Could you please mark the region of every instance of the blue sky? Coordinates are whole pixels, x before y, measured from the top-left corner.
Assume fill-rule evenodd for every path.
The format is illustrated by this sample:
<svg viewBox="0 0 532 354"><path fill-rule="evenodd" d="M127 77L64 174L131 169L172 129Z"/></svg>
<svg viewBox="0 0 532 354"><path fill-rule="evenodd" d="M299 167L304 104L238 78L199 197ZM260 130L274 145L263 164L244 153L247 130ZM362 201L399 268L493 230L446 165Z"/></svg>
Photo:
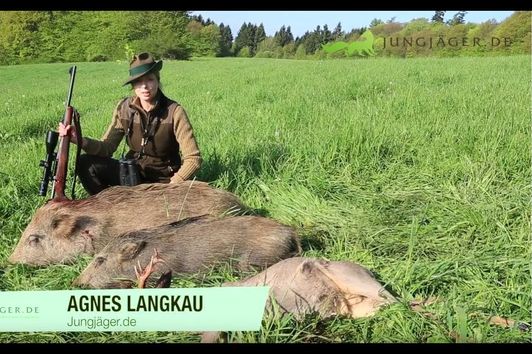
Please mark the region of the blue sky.
<svg viewBox="0 0 532 354"><path fill-rule="evenodd" d="M294 37L302 36L307 30L314 30L318 24L322 27L326 23L331 31L341 21L343 31L349 31L353 28L367 27L373 18L378 18L386 21L394 17L400 22L407 22L415 18L424 17L430 19L435 11L192 11L193 15L201 14L205 19L209 18L218 24L223 23L230 26L234 37L244 22L250 22L257 25L263 22L267 36L273 36L279 30L282 25L291 26L291 30ZM494 19L500 22L511 15L514 11L469 11L465 17L466 22L480 23L490 19ZM452 18L456 11L448 11L445 16L445 20Z"/></svg>

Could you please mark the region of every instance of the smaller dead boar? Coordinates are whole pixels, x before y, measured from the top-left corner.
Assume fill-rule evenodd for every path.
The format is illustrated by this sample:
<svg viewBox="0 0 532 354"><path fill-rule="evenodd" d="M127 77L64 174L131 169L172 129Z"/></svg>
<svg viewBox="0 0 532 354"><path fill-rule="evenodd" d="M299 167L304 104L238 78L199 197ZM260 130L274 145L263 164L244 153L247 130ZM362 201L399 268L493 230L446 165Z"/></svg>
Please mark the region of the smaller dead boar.
<svg viewBox="0 0 532 354"><path fill-rule="evenodd" d="M181 183L171 184L143 184L132 187L119 186L111 187L97 194L81 200L49 201L37 210L10 257L8 262L35 265L45 265L71 262L80 254L92 255L102 249L109 240L126 232L165 224L187 218L206 214L221 215L228 213L237 213L245 208L238 198L232 193L211 187L206 182L186 181Z"/></svg>
<svg viewBox="0 0 532 354"><path fill-rule="evenodd" d="M164 262L159 262L154 265L154 274L157 276L170 269L173 273L200 273L219 263L233 261L239 269L244 270L253 267L265 268L283 259L299 254L301 250L299 239L294 229L268 218L256 216L238 216L218 219L211 216L200 216L157 227L132 232L114 239L97 254L93 260L75 281L74 285L96 288L114 288L131 287L135 280L135 266L139 264L147 264L154 250Z"/></svg>
<svg viewBox="0 0 532 354"><path fill-rule="evenodd" d="M343 261L328 261L310 258L294 257L280 262L271 266L259 274L240 281L224 283L223 286L270 286L270 295L266 307L268 312L272 311L272 297L276 303L281 313L291 313L295 318L301 320L306 314L317 313L322 319L336 315L342 315L354 318L372 316L381 306L395 302L395 298L377 281L369 270L355 263ZM201 341L205 343L218 341L221 332L204 332Z"/></svg>

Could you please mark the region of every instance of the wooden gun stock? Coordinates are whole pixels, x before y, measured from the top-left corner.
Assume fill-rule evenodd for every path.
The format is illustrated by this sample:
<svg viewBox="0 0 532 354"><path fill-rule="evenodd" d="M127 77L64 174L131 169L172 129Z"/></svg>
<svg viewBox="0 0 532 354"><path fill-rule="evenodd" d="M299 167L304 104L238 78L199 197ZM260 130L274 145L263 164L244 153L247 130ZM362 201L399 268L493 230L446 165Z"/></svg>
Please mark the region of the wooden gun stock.
<svg viewBox="0 0 532 354"><path fill-rule="evenodd" d="M63 200L68 199L65 194L65 189L68 165L69 151L70 141L70 137L71 136L67 135L62 137L59 145L58 154L57 168L55 178L52 199L57 200ZM65 126L72 125L73 109L71 106L68 106L66 110L64 120L63 118L63 123Z"/></svg>

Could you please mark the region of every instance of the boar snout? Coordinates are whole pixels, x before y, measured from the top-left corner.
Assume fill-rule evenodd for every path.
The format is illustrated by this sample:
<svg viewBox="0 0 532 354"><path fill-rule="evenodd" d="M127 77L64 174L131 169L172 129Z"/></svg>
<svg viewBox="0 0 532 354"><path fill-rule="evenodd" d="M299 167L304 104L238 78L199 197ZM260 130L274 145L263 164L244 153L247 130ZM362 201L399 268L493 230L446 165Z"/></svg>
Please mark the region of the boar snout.
<svg viewBox="0 0 532 354"><path fill-rule="evenodd" d="M73 283L72 281L72 286L86 289L90 288L89 286L84 283L83 282L80 278L79 276L78 278L74 279Z"/></svg>
<svg viewBox="0 0 532 354"><path fill-rule="evenodd" d="M9 258L7 259L8 263L13 264L19 263L18 262L16 254L12 253L14 254L11 254Z"/></svg>

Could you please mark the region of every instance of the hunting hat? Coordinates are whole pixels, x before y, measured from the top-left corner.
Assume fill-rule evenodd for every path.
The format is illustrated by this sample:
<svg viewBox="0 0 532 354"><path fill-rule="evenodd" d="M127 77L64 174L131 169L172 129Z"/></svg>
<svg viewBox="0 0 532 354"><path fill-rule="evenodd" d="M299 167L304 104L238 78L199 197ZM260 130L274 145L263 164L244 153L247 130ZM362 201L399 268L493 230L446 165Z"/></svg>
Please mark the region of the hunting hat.
<svg viewBox="0 0 532 354"><path fill-rule="evenodd" d="M125 85L131 82L148 73L161 70L162 66L162 60L158 61L155 61L151 54L146 52L144 52L134 56L130 63L129 76L128 80L122 85Z"/></svg>

